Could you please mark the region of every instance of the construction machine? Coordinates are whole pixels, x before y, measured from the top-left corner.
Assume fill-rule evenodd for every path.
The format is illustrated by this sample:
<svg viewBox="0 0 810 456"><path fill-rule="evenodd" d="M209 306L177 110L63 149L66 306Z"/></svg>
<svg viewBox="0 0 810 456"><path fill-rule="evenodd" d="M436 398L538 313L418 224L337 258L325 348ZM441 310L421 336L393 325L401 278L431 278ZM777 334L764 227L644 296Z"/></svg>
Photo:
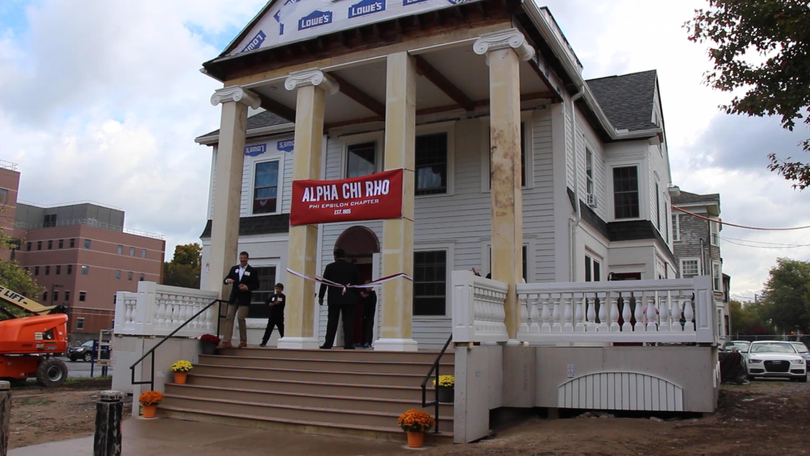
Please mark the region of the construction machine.
<svg viewBox="0 0 810 456"><path fill-rule="evenodd" d="M68 369L64 362L54 356L67 352L67 317L62 306L45 306L27 298L5 287L0 286L0 339L0 380L7 380L14 384L24 383L28 378L35 377L39 384L45 386L60 386L68 376ZM31 316L19 317L9 310L9 306L22 310Z"/></svg>

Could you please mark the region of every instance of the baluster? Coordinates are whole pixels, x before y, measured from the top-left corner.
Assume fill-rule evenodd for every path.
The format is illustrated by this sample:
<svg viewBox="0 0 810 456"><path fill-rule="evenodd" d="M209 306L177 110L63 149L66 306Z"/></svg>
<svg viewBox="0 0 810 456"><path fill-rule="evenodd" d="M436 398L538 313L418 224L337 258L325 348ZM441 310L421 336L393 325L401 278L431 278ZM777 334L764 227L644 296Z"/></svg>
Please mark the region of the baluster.
<svg viewBox="0 0 810 456"><path fill-rule="evenodd" d="M620 332L621 330L618 322L619 318L618 299L615 295L611 295L610 300L610 332Z"/></svg>
<svg viewBox="0 0 810 456"><path fill-rule="evenodd" d="M129 302L125 302L125 313L124 326L129 326L133 321L134 310L135 310L133 305Z"/></svg>
<svg viewBox="0 0 810 456"><path fill-rule="evenodd" d="M154 319L155 325L159 327L164 325L165 320L167 311L165 302L157 295L155 298L155 317Z"/></svg>
<svg viewBox="0 0 810 456"><path fill-rule="evenodd" d="M643 311L642 313L643 305L643 292L639 298L635 298L635 294L631 291L631 298L635 303L635 304L632 310L635 322L633 325L633 331L643 331Z"/></svg>
<svg viewBox="0 0 810 456"><path fill-rule="evenodd" d="M646 321L647 319L646 331L651 332L656 332L658 328L658 310L655 304L656 302L655 297L656 296L652 295L648 297L646 309Z"/></svg>
<svg viewBox="0 0 810 456"><path fill-rule="evenodd" d="M541 320L541 325L540 332L545 333L551 333L551 323L550 325L551 318L550 305L548 301L549 297L545 297L542 307Z"/></svg>
<svg viewBox="0 0 810 456"><path fill-rule="evenodd" d="M684 328L684 332L695 332L695 326L693 321L694 317L694 311L693 311L691 299L684 300L684 317L686 321Z"/></svg>
<svg viewBox="0 0 810 456"><path fill-rule="evenodd" d="M610 307L607 298L607 293L603 292L598 292L596 295L599 302L598 306L598 310L599 322L597 328L597 332L607 332L608 328L607 321L608 311Z"/></svg>
<svg viewBox="0 0 810 456"><path fill-rule="evenodd" d="M670 304L670 315L672 320L672 324L670 330L673 332L683 332L683 326L681 322L682 318L682 311L679 304L677 296L672 298Z"/></svg>
<svg viewBox="0 0 810 456"><path fill-rule="evenodd" d="M560 297L555 300L552 296L552 332L558 333L562 331L561 318L561 302L562 298Z"/></svg>
<svg viewBox="0 0 810 456"><path fill-rule="evenodd" d="M621 297L623 303L621 312L623 321L622 326L622 332L632 332L631 318L632 314L630 306L630 299Z"/></svg>
<svg viewBox="0 0 810 456"><path fill-rule="evenodd" d="M586 299L584 295L580 299L574 296L573 301L574 322L573 329L574 332L585 332L585 325L584 318Z"/></svg>
<svg viewBox="0 0 810 456"><path fill-rule="evenodd" d="M573 325L572 321L573 315L572 309L573 301L572 297L565 297L561 299L562 305L562 314L561 318L562 328L562 332L567 333L573 333Z"/></svg>
<svg viewBox="0 0 810 456"><path fill-rule="evenodd" d="M584 298L586 303L587 310L586 317L586 322L585 331L590 333L597 332L596 323L595 295Z"/></svg>
<svg viewBox="0 0 810 456"><path fill-rule="evenodd" d="M518 331L518 334L526 334L529 332L530 324L530 313L529 309L530 303L530 295L517 295L520 303L520 323Z"/></svg>
<svg viewBox="0 0 810 456"><path fill-rule="evenodd" d="M537 298L532 301L531 311L530 313L531 325L529 328L529 333L537 333L541 332L540 323L540 308L541 306L540 297L538 294Z"/></svg>
<svg viewBox="0 0 810 456"><path fill-rule="evenodd" d="M671 327L670 323L669 306L669 300L670 292L668 291L666 296L661 296L659 299L659 304L658 306L660 314L660 326L659 330L669 332Z"/></svg>

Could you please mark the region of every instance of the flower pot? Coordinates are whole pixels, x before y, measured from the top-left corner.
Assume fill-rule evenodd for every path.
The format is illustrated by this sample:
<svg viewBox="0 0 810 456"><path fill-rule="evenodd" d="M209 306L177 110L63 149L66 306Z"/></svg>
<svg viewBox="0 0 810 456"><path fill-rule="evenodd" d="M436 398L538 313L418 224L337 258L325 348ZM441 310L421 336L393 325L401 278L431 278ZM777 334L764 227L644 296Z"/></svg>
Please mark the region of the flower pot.
<svg viewBox="0 0 810 456"><path fill-rule="evenodd" d="M174 383L181 384L185 384L187 380L187 376L189 374L186 372L174 372Z"/></svg>
<svg viewBox="0 0 810 456"><path fill-rule="evenodd" d="M407 437L408 447L419 448L423 446L425 433L417 431L406 431Z"/></svg>
<svg viewBox="0 0 810 456"><path fill-rule="evenodd" d="M154 418L156 415L156 410L157 406L155 405L142 405L142 413L144 418Z"/></svg>
<svg viewBox="0 0 810 456"><path fill-rule="evenodd" d="M438 390L438 402L454 403L454 387L445 387L439 386L437 390Z"/></svg>

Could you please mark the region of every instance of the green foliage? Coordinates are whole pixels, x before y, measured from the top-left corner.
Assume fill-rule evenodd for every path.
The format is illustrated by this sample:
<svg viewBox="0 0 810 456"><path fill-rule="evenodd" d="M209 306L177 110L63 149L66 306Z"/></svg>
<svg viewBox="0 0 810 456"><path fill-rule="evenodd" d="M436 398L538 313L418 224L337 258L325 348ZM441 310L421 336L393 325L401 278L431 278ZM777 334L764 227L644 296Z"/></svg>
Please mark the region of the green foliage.
<svg viewBox="0 0 810 456"><path fill-rule="evenodd" d="M763 304L758 302L751 302L743 303L736 301L730 301L731 325L733 334L756 335L767 335L775 333L775 329L767 320L764 314Z"/></svg>
<svg viewBox="0 0 810 456"><path fill-rule="evenodd" d="M761 301L763 308L763 316L774 324L780 332L789 332L797 329L804 333L810 332L810 262L781 258L777 260L777 266L770 270L770 277L766 283Z"/></svg>
<svg viewBox="0 0 810 456"><path fill-rule="evenodd" d="M166 285L198 289L200 284L201 256L202 247L197 243L181 245L176 246L172 262L164 263L164 272L163 283Z"/></svg>
<svg viewBox="0 0 810 456"><path fill-rule="evenodd" d="M694 18L685 24L691 41L710 44L709 57L715 67L704 75L706 84L721 91L743 93L734 97L730 104L721 107L728 113L754 116L779 115L783 128L793 131L796 119L804 119L805 124L810 123L807 113L810 102L810 30L810 11L806 0L708 0L709 8L696 10ZM803 189L810 185L810 165L798 161L780 160L771 152L769 169L783 175L786 179L796 181L794 188ZM803 141L802 146L805 151L810 150L810 141Z"/></svg>
<svg viewBox="0 0 810 456"><path fill-rule="evenodd" d="M16 292L34 301L40 301L44 288L39 286L33 277L30 272L21 267L16 261L0 259L0 285ZM10 237L0 228L0 250L6 250L14 248L19 248L21 240ZM7 305L0 301L0 305L9 310L15 315L22 317L26 316L25 312L15 306Z"/></svg>

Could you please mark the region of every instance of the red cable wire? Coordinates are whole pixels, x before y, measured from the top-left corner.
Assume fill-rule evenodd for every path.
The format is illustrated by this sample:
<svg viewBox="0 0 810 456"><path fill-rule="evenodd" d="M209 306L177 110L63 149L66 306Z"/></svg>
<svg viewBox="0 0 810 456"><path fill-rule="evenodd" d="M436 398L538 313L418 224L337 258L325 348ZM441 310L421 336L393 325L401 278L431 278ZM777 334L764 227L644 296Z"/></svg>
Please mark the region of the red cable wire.
<svg viewBox="0 0 810 456"><path fill-rule="evenodd" d="M722 225L726 225L740 228L756 230L763 230L767 231L776 230L774 231L793 230L808 229L810 226L806 226L786 228L769 228L755 227L735 224L718 220L708 218L691 212L673 205L672 208L673 209L704 220Z"/></svg>

